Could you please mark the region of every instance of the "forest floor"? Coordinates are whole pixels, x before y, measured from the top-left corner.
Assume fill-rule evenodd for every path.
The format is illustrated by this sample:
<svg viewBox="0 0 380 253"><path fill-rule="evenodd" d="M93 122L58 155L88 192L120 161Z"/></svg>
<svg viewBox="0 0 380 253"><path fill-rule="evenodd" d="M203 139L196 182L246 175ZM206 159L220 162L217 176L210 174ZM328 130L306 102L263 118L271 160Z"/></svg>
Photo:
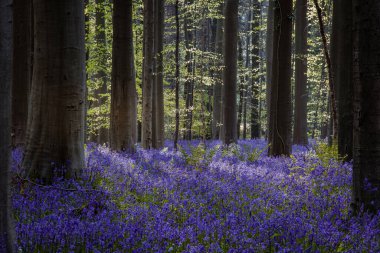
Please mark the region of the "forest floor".
<svg viewBox="0 0 380 253"><path fill-rule="evenodd" d="M86 155L88 170L81 180L65 180L57 178L52 186L43 186L15 178L13 190L13 203L19 252L380 252L380 215L373 216L363 213L354 218L350 213L352 167L350 163L341 163L332 149L323 144L312 144L308 148L293 146L293 155L289 158L271 158L266 155L267 144L262 140L240 141L238 145L225 149L216 140L203 144L197 141L182 142L180 151L175 152L170 143L162 150L138 150L134 155L112 153L108 148L88 145ZM13 153L13 168L16 176L23 153L16 149Z"/></svg>

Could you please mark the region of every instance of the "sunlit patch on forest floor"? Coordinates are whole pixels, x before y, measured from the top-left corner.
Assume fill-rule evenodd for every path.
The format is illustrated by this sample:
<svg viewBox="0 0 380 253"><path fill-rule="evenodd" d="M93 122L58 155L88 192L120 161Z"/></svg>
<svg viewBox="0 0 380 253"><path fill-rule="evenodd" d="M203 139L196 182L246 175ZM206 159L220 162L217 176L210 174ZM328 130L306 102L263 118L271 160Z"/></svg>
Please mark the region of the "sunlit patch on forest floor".
<svg viewBox="0 0 380 253"><path fill-rule="evenodd" d="M91 145L87 146L87 157L88 173L82 180L66 181L58 178L52 186L44 187L15 177L13 191L14 212L19 252L26 252L380 252L380 215L372 216L363 214L353 219L350 212L352 164L344 164L333 158L334 154L322 145L313 145L307 148L293 146L293 155L289 158L270 158L266 156L267 144L262 140L242 141L228 149L223 149L218 141L208 142L204 145L199 142L182 142L179 152L173 151L171 145L159 151L138 149L134 155L113 153L107 148ZM16 175L22 156L17 149L13 154L13 168Z"/></svg>

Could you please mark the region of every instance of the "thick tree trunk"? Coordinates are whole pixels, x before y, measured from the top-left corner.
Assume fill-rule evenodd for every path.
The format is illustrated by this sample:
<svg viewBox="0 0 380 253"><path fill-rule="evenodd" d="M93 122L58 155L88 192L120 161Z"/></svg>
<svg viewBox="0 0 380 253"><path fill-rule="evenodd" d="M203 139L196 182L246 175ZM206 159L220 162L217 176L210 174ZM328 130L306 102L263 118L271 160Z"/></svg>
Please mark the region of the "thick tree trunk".
<svg viewBox="0 0 380 253"><path fill-rule="evenodd" d="M212 138L217 140L220 136L220 132L222 121L221 122L222 104L222 88L223 70L219 69L216 76L216 81L213 88L213 104L212 127ZM222 56L223 52L223 20L218 18L217 22L215 51L218 55ZM222 66L224 61L220 60L218 63L218 66ZM223 8L224 4L221 4L220 8L220 12L223 13Z"/></svg>
<svg viewBox="0 0 380 253"><path fill-rule="evenodd" d="M338 125L338 146L339 154L348 161L352 160L353 148L353 93L352 70L352 52L353 48L352 31L352 1L336 0L334 3L334 8L338 9L337 17L337 30L339 38L337 48L337 56L336 63L335 80L337 93Z"/></svg>
<svg viewBox="0 0 380 253"><path fill-rule="evenodd" d="M154 26L155 30L154 33L155 37L154 40L155 70L154 83L154 91L155 95L153 97L154 102L153 111L153 117L154 119L152 127L153 139L153 148L159 148L163 147L164 143L164 101L163 78L163 48L164 26L164 0L155 0L155 8L154 12L155 22Z"/></svg>
<svg viewBox="0 0 380 253"><path fill-rule="evenodd" d="M304 145L308 145L307 126L307 101L308 97L307 90L307 38L308 34L307 23L307 0L296 0L296 8L295 49L296 58L295 61L295 108L294 119L293 142L295 144Z"/></svg>
<svg viewBox="0 0 380 253"><path fill-rule="evenodd" d="M238 10L239 0L227 0L225 9L224 38L224 63L225 67L224 74L224 83L223 90L224 88L223 109L224 113L223 118L223 125L224 129L223 134L223 143L228 145L237 142L237 103L236 99L237 87L237 55L238 33Z"/></svg>
<svg viewBox="0 0 380 253"><path fill-rule="evenodd" d="M111 101L111 120L110 143L111 148L118 151L134 151L135 146L137 139L137 97L135 75L133 37L132 6L132 2L123 0L114 0L113 21L113 49Z"/></svg>
<svg viewBox="0 0 380 253"><path fill-rule="evenodd" d="M26 131L28 110L28 98L30 93L32 70L33 35L32 26L33 19L32 18L32 1L28 0L14 0L13 3L13 69L12 100L12 147L25 146Z"/></svg>
<svg viewBox="0 0 380 253"><path fill-rule="evenodd" d="M80 174L84 166L84 130L85 78L84 16L84 2L72 0L34 0L33 4L35 23L35 45L33 78L30 99L30 106L28 118L28 129L26 147L23 163L23 167L27 170L30 177L41 179L46 182L50 182L53 176L53 172L56 167L65 166L65 177L74 177Z"/></svg>
<svg viewBox="0 0 380 253"><path fill-rule="evenodd" d="M153 74L154 44L154 35L153 31L154 19L154 0L144 0L144 53L143 76L143 85L142 89L143 93L142 112L142 144L143 148L148 149L152 148L152 125L153 101L152 97L153 91L153 81L154 77Z"/></svg>
<svg viewBox="0 0 380 253"><path fill-rule="evenodd" d="M266 134L266 138L269 139L270 113L270 99L271 95L272 79L272 69L273 51L274 42L273 44L274 21L274 1L276 0L268 0L269 4L267 14L267 23L266 50L266 99L267 125Z"/></svg>
<svg viewBox="0 0 380 253"><path fill-rule="evenodd" d="M365 210L377 213L380 209L380 104L380 35L379 31L380 23L380 1L376 0L353 0L354 34L354 67L353 71L354 75L354 149L353 182L353 202L358 210L363 203Z"/></svg>
<svg viewBox="0 0 380 253"><path fill-rule="evenodd" d="M12 221L11 218L11 203L10 192L11 188L10 184L11 175L10 171L11 165L11 98L12 72L12 0L0 0L0 81L0 154L0 222L0 253L11 253L15 252L15 247L16 238L14 234Z"/></svg>
<svg viewBox="0 0 380 253"><path fill-rule="evenodd" d="M291 0L280 0L276 2L274 17L273 52L272 70L270 107L269 150L269 155L273 156L290 155L291 151L291 111L292 107L291 102L291 77L292 73L291 68L291 51L292 19L290 18L292 15L292 6L293 4Z"/></svg>

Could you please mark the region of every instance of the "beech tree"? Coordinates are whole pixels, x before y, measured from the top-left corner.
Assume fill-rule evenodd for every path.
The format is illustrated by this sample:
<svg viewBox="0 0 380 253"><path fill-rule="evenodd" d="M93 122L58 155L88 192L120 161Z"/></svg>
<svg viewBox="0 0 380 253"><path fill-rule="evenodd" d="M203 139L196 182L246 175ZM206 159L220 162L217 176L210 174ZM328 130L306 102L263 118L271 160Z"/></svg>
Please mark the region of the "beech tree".
<svg viewBox="0 0 380 253"><path fill-rule="evenodd" d="M0 0L0 81L0 153L1 151L0 160L0 253L15 253L14 244L16 242L13 230L11 218L10 180L11 178L10 172L11 154L11 95L12 73L12 0Z"/></svg>
<svg viewBox="0 0 380 253"><path fill-rule="evenodd" d="M376 0L353 0L354 48L353 70L354 102L354 149L353 180L353 203L358 211L362 204L367 211L377 212L380 208L380 113L380 57L380 35L379 31L380 23L380 2Z"/></svg>
<svg viewBox="0 0 380 253"><path fill-rule="evenodd" d="M225 68L223 76L224 85L223 86L223 138L223 142L228 145L237 142L237 100L236 96L237 90L237 53L238 31L238 10L239 0L226 0L224 13L225 17L224 26L224 62Z"/></svg>
<svg viewBox="0 0 380 253"><path fill-rule="evenodd" d="M79 175L84 166L84 122L85 88L84 7L83 1L69 0L34 0L33 4L35 23L34 39L35 47L33 66L34 70L33 74L29 108L27 138L23 166L31 178L38 178L45 182L51 182L54 168L64 166L66 170L65 177L72 177Z"/></svg>
<svg viewBox="0 0 380 253"><path fill-rule="evenodd" d="M112 69L111 118L110 145L112 149L119 151L133 151L135 143L137 142L137 99L135 73L133 39L132 6L132 2L123 0L114 0L113 19L113 32Z"/></svg>
<svg viewBox="0 0 380 253"><path fill-rule="evenodd" d="M291 151L291 111L292 107L291 94L291 77L292 73L291 68L291 48L292 26L292 11L293 1L289 0L280 0L275 2L274 13L273 53L270 104L269 147L269 155L273 156L286 155L290 155Z"/></svg>
<svg viewBox="0 0 380 253"><path fill-rule="evenodd" d="M152 148L152 127L153 101L152 97L153 93L153 69L154 47L154 35L153 31L154 17L154 0L144 0L144 50L143 73L143 79L142 90L143 94L142 99L142 138L141 140L143 148L148 149Z"/></svg>
<svg viewBox="0 0 380 253"><path fill-rule="evenodd" d="M307 0L297 0L296 3L295 48L295 106L294 119L293 142L295 144L304 145L308 145L307 126L307 96L308 98L307 89L307 35L308 31L307 26Z"/></svg>
<svg viewBox="0 0 380 253"><path fill-rule="evenodd" d="M27 122L28 110L28 99L31 85L32 69L33 34L32 27L32 1L28 0L13 0L13 7L13 65L12 70L13 74L12 83L12 146L24 146L25 144Z"/></svg>

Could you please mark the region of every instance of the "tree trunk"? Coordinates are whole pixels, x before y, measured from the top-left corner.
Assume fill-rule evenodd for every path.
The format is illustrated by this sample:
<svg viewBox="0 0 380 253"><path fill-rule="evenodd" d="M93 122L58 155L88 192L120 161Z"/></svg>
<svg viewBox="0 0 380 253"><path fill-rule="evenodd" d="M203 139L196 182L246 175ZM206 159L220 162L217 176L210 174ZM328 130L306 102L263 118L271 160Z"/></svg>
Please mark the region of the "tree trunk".
<svg viewBox="0 0 380 253"><path fill-rule="evenodd" d="M256 0L254 0L253 4L252 21L252 52L251 56L252 66L251 91L252 89L251 104L251 139L258 138L260 137L260 132L259 103L259 80L260 58L259 60L260 34L257 28L260 24L259 20L260 12L260 3Z"/></svg>
<svg viewBox="0 0 380 253"><path fill-rule="evenodd" d="M269 114L270 112L270 99L271 95L272 79L272 69L273 51L274 42L273 44L274 21L274 0L269 0L269 3L267 15L267 23L266 50L266 101L267 123L266 138L269 139L270 116Z"/></svg>
<svg viewBox="0 0 380 253"><path fill-rule="evenodd" d="M176 83L175 90L175 96L176 116L175 126L174 143L174 147L176 151L178 147L179 127L179 120L180 116L179 107L179 93L180 85L179 81L180 73L179 52L180 35L179 18L179 0L176 0L175 7L175 14L176 30L176 34L175 55L175 60L176 66L175 79Z"/></svg>
<svg viewBox="0 0 380 253"><path fill-rule="evenodd" d="M133 38L132 6L132 2L123 0L114 0L113 21L113 33L112 80L111 103L111 120L110 145L113 150L122 151L134 151L135 146L137 139L137 98L135 74Z"/></svg>
<svg viewBox="0 0 380 253"><path fill-rule="evenodd" d="M380 122L380 60L380 35L379 31L380 23L380 1L376 0L353 0L354 40L354 50L353 71L354 77L353 81L354 85L354 154L353 177L353 201L357 211L363 204L365 209L376 214L380 209Z"/></svg>
<svg viewBox="0 0 380 253"><path fill-rule="evenodd" d="M159 148L163 147L164 143L164 104L163 76L163 48L164 26L164 0L155 0L155 9L154 13L155 21L154 27L155 29L154 33L155 37L154 39L155 71L154 87L155 91L155 96L153 96L154 101L153 112L154 119L153 124L153 128L152 133L154 130L153 148Z"/></svg>
<svg viewBox="0 0 380 253"><path fill-rule="evenodd" d="M144 0L144 53L143 76L143 85L142 89L143 93L142 112L142 147L146 149L152 148L152 120L153 106L152 102L153 86L153 81L154 77L153 74L154 44L154 35L153 31L154 19L154 0Z"/></svg>
<svg viewBox="0 0 380 253"><path fill-rule="evenodd" d="M242 72L238 73L239 77L239 88L238 86L239 92L238 112L237 123L237 139L240 139L241 125L243 117L243 111L244 91L244 86L245 80L244 71L240 71ZM239 40L238 45L238 68L243 69L243 60L244 62L243 56L243 52L242 39L237 39Z"/></svg>
<svg viewBox="0 0 380 253"><path fill-rule="evenodd" d="M11 199L10 195L11 185L11 131L11 101L12 71L12 0L0 0L0 81L0 154L0 207L0 253L11 253L15 252L15 247L16 238L14 234L11 216Z"/></svg>
<svg viewBox="0 0 380 253"><path fill-rule="evenodd" d="M95 0L96 5L95 22L95 42L97 47L96 50L97 67L97 71L94 76L99 86L95 91L95 97L96 101L94 106L99 108L100 114L97 116L101 118L101 124L96 132L96 135L94 139L99 144L109 143L109 129L103 125L107 122L109 117L108 113L103 113L108 110L103 108L107 105L107 100L106 96L108 92L107 82L108 84L107 75L105 71L107 64L107 45L106 36L105 29L106 31L105 14L105 0Z"/></svg>
<svg viewBox="0 0 380 253"><path fill-rule="evenodd" d="M224 82L223 90L224 88L223 109L224 113L223 120L223 125L224 129L223 134L223 143L227 145L237 142L237 105L236 101L237 85L237 55L238 33L238 10L239 0L227 0L224 14L225 18L224 29L224 63L225 67L223 80Z"/></svg>
<svg viewBox="0 0 380 253"><path fill-rule="evenodd" d="M28 130L23 167L27 170L30 177L40 179L46 182L51 182L55 168L66 167L65 176L69 178L78 176L84 167L84 129L85 79L84 14L84 2L72 0L59 0L55 1L45 0L34 0L33 4L35 23L35 31L34 36L35 40L34 67L32 82L28 120Z"/></svg>
<svg viewBox="0 0 380 253"><path fill-rule="evenodd" d="M307 39L308 35L307 22L307 0L296 0L296 8L295 49L296 58L295 61L295 110L294 119L293 142L294 144L303 145L308 145L307 126L307 101L308 97L307 90Z"/></svg>
<svg viewBox="0 0 380 253"><path fill-rule="evenodd" d="M334 3L334 8L338 9L337 17L337 30L339 38L337 48L337 56L336 63L335 80L337 93L338 119L338 146L339 154L348 161L352 160L353 146L353 93L352 70L352 52L353 48L352 33L352 1L336 0Z"/></svg>
<svg viewBox="0 0 380 253"><path fill-rule="evenodd" d="M289 156L291 152L291 111L292 107L291 102L291 77L292 73L291 68L291 46L292 42L291 38L292 32L292 19L290 18L292 15L292 1L286 0L280 0L276 2L274 17L273 50L272 73L271 83L270 116L269 141L269 155L274 156L284 155Z"/></svg>
<svg viewBox="0 0 380 253"><path fill-rule="evenodd" d="M213 104L212 127L212 139L218 139L220 136L221 123L222 123L221 119L222 107L222 87L223 71L220 69L217 70L216 80L213 89ZM223 19L218 19L217 21L216 38L215 52L221 57L223 53ZM223 65L223 61L219 57L217 61L218 66L220 67ZM223 8L224 4L220 4L220 13L223 13Z"/></svg>
<svg viewBox="0 0 380 253"><path fill-rule="evenodd" d="M28 98L30 93L32 70L33 35L32 26L33 19L32 18L32 1L28 0L14 0L13 3L13 69L12 100L12 147L25 146L26 131L28 110Z"/></svg>

